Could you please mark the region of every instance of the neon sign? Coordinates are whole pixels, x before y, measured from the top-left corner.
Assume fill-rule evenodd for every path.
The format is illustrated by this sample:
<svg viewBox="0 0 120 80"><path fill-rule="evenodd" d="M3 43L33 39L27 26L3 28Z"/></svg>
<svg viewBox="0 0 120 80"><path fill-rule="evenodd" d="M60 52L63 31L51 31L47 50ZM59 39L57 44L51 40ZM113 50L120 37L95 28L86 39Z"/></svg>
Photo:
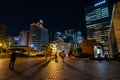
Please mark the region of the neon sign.
<svg viewBox="0 0 120 80"><path fill-rule="evenodd" d="M106 0L102 1L98 3L97 3L93 6L98 6L105 3L107 1L104 1Z"/></svg>

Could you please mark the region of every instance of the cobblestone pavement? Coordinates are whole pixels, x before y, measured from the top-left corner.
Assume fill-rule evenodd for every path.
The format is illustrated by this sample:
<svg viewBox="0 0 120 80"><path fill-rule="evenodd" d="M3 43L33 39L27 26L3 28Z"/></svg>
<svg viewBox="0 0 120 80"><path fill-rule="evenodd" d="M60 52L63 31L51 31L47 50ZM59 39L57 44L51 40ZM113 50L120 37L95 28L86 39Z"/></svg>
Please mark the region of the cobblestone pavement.
<svg viewBox="0 0 120 80"><path fill-rule="evenodd" d="M73 59L65 58L65 60L64 62L59 58L57 61L53 59L51 60L47 60L46 62L45 58L17 58L16 63L15 61L14 71L9 70L8 66L9 64L10 59L9 58L7 59L0 59L0 80L120 80L120 63L115 61L112 61L108 62L104 61L100 62L96 61Z"/></svg>

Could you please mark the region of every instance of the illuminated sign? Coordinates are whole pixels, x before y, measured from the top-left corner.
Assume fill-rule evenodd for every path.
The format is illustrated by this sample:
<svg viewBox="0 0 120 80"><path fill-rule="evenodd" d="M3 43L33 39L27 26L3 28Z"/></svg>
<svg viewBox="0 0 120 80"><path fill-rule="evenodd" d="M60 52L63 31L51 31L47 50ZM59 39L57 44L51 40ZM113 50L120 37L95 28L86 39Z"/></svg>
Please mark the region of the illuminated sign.
<svg viewBox="0 0 120 80"><path fill-rule="evenodd" d="M97 6L105 3L106 1L105 0L100 2L95 4L94 6Z"/></svg>

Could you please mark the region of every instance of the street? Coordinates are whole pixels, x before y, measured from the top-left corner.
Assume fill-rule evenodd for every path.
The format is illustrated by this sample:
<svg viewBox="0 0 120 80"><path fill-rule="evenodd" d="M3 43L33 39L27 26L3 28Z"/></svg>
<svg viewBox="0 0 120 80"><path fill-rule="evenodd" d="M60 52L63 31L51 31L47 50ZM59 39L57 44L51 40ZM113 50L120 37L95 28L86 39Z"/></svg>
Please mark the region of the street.
<svg viewBox="0 0 120 80"><path fill-rule="evenodd" d="M17 59L14 66L14 71L11 71L8 67L10 59L8 58L4 59L0 59L0 80L120 80L120 63L115 61L112 61L108 62L104 61L100 62L95 60L83 60L71 58L67 58L67 56L64 61L64 63L61 58L58 58L58 61L54 60L56 59L50 59L46 61L45 58L17 58Z"/></svg>

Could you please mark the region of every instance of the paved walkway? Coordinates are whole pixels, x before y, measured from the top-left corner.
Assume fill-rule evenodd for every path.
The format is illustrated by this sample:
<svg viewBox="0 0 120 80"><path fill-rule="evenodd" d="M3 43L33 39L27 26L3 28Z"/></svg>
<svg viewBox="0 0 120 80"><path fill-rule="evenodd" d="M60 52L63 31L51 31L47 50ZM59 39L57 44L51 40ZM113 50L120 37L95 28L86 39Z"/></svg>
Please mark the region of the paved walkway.
<svg viewBox="0 0 120 80"><path fill-rule="evenodd" d="M45 58L37 58L39 59L33 58L17 58L14 68L15 70L13 71L9 70L8 66L9 64L9 60L11 59L7 58L9 59L0 59L0 80L120 80L120 63L115 61L108 62L104 61L101 62L101 63L97 61L81 60L77 59L73 59L65 58L65 61L63 62L60 57L58 60L59 61L51 60L47 60L46 62Z"/></svg>

